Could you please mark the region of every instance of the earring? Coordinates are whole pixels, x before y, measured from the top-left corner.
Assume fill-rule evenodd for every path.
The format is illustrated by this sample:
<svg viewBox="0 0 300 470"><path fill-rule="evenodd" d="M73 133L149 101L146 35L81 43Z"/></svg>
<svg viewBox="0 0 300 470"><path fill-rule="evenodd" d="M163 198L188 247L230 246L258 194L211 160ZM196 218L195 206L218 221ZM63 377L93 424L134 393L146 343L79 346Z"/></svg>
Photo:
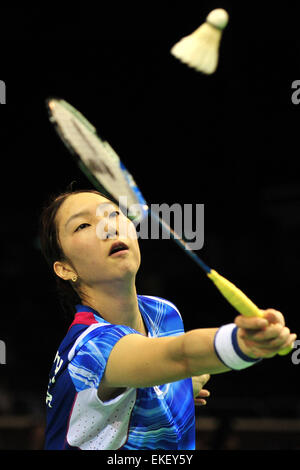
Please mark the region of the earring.
<svg viewBox="0 0 300 470"><path fill-rule="evenodd" d="M77 279L77 275L73 275L72 280L74 283L76 282L78 278Z"/></svg>

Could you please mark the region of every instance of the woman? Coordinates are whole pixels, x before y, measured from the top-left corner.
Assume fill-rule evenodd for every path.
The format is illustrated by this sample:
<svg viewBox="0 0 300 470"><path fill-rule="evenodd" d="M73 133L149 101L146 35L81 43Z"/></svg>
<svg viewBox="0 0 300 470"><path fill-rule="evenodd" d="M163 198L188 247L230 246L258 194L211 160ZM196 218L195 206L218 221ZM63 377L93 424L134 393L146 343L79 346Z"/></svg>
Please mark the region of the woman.
<svg viewBox="0 0 300 470"><path fill-rule="evenodd" d="M182 450L195 449L195 422L192 377L200 376L198 391L212 374L249 367L263 358L272 357L282 348L292 344L296 337L285 326L282 314L272 309L264 310L264 318L245 318L238 316L233 324L211 329L196 329L185 333L180 313L171 302L156 297L136 295L135 278L141 261L138 243L133 224L110 200L97 191L76 191L64 193L53 199L43 211L41 218L41 243L43 252L56 277L58 284L67 294L75 314L71 325L56 354L50 376L46 402L47 410L46 449L117 449L140 450L163 449ZM119 229L127 227L126 236Z"/></svg>

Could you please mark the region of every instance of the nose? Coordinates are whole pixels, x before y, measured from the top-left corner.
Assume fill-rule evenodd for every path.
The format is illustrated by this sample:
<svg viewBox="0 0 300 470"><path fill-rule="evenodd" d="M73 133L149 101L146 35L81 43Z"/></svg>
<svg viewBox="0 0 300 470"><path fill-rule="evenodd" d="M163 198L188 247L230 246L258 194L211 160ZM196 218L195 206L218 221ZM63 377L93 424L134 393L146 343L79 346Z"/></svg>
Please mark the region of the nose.
<svg viewBox="0 0 300 470"><path fill-rule="evenodd" d="M104 239L112 239L117 238L119 234L118 229L116 226L116 224L109 221L105 224L104 229Z"/></svg>
<svg viewBox="0 0 300 470"><path fill-rule="evenodd" d="M118 237L118 232L115 228L109 227L108 228L108 229L106 233L105 232L104 236L105 234L104 239L113 239Z"/></svg>
<svg viewBox="0 0 300 470"><path fill-rule="evenodd" d="M100 211L96 214L100 219L96 227L96 233L98 237L103 240L108 239L117 239L132 238L131 232L132 232L134 228L135 235L136 234L134 225L121 213L116 215L115 207L113 211L102 210L104 209L101 206L101 213Z"/></svg>

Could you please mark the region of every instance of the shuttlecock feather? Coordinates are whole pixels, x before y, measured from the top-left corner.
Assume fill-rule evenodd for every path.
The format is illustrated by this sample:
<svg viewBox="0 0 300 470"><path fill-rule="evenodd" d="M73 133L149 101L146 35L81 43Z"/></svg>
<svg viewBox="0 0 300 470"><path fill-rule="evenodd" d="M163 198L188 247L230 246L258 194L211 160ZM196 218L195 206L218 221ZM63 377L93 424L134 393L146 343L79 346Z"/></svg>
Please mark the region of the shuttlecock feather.
<svg viewBox="0 0 300 470"><path fill-rule="evenodd" d="M217 68L219 60L219 52L220 44L224 29L227 25L229 17L228 13L223 9L219 8L211 11L202 25L189 35L184 37L172 47L171 52L177 59L191 67L205 74L211 74L215 72Z"/></svg>

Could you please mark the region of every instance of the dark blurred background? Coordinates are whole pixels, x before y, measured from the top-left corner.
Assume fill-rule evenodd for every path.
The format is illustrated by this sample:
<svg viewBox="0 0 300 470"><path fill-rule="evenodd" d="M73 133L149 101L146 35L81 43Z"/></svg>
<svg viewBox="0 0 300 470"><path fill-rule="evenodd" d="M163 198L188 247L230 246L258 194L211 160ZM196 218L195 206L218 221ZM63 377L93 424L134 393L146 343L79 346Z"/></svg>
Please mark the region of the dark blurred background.
<svg viewBox="0 0 300 470"><path fill-rule="evenodd" d="M292 83L300 77L300 44L297 8L278 2L272 9L262 8L259 2L244 3L206 1L161 7L145 1L143 7L83 8L63 10L52 7L2 8L0 79L6 82L7 104L0 107L1 203L1 264L2 315L0 338L6 345L6 364L0 365L0 449L42 449L45 418L45 399L49 371L58 346L69 325L58 304L53 277L40 253L37 232L39 212L50 194L65 190L72 181L74 189L93 187L77 167L50 125L45 107L45 99L50 96L62 97L81 110L120 155L150 203L205 204L205 242L198 254L212 267L236 284L262 308L273 307L283 312L292 331L300 330L298 299L300 280L298 276L300 223L300 179L298 158L300 106L292 103ZM300 402L298 390L300 365L293 364L290 355L266 360L251 369L212 377L207 386L211 393L207 406L197 409L197 449L300 449ZM137 281L139 293L163 297L175 303L181 312L187 329L218 326L232 321L236 314L192 261L170 240L141 240L142 264ZM221 44L219 68L213 76L203 76L171 57L170 49L181 37L190 33L202 23L209 11L218 7L226 8L231 18Z"/></svg>

